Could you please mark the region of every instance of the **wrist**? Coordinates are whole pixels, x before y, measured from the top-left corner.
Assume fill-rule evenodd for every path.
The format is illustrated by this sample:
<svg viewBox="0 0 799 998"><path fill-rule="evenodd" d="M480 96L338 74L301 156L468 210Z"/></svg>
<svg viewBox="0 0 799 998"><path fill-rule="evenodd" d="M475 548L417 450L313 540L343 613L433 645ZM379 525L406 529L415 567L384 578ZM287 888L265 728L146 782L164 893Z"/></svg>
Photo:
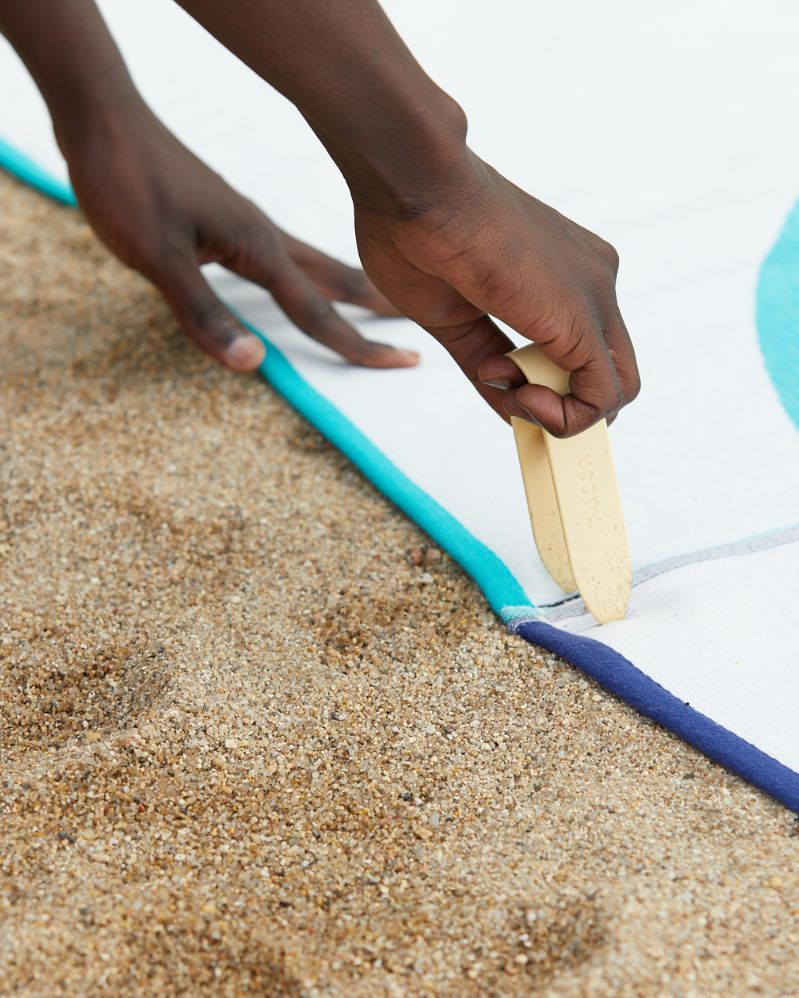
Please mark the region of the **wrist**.
<svg viewBox="0 0 799 998"><path fill-rule="evenodd" d="M452 182L453 178L467 169L471 154L466 144L467 120L462 108L443 91L434 87L415 98L406 95L397 107L390 109L382 107L371 120L360 118L356 128L340 128L334 132L310 123L339 167L357 207L400 218L422 215L436 202L436 192Z"/></svg>
<svg viewBox="0 0 799 998"><path fill-rule="evenodd" d="M4 3L0 0L0 28L29 70L48 106L59 143L73 135L90 133L102 119L109 120L113 112L131 108L140 99L117 48L93 0L53 0L47 3Z"/></svg>
<svg viewBox="0 0 799 998"><path fill-rule="evenodd" d="M56 139L63 155L68 159L70 149L90 138L99 134L114 131L122 122L127 129L137 120L151 113L138 92L130 81L105 81L102 89L95 87L83 87L78 81L72 80L71 86L60 89L58 99L48 103Z"/></svg>

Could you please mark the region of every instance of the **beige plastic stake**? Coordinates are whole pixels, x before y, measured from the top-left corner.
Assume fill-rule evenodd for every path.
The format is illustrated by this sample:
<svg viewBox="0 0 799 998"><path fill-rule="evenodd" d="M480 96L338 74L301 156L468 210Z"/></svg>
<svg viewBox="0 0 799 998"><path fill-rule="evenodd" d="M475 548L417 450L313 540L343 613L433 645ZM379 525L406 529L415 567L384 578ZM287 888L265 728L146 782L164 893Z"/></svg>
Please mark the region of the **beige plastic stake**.
<svg viewBox="0 0 799 998"><path fill-rule="evenodd" d="M559 439L525 420L511 418L534 537L544 565L559 585L567 592L579 591L589 611L602 623L622 619L626 614L631 586L631 563L627 538L605 419L572 438ZM568 392L569 375L550 361L536 345L529 345L508 353L530 383L541 384L563 395Z"/></svg>

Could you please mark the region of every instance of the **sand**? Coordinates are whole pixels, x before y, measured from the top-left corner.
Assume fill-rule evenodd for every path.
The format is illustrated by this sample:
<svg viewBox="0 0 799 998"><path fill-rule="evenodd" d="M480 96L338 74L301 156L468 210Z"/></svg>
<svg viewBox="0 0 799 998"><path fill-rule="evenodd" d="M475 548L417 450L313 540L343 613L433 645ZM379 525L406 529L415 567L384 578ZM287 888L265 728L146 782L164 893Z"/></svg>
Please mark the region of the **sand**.
<svg viewBox="0 0 799 998"><path fill-rule="evenodd" d="M575 669L506 634L468 578L446 556L421 558L428 540L259 379L222 371L185 341L156 293L99 247L78 215L0 177L0 426L0 995L514 996L799 994L799 824L794 816L601 691Z"/></svg>

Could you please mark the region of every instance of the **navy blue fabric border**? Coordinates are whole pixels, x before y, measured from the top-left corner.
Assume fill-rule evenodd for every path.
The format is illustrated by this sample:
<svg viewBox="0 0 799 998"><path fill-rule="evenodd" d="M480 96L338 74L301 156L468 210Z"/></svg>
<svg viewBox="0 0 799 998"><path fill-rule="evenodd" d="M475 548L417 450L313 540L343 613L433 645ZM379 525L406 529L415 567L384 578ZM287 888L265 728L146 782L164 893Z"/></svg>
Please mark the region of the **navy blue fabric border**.
<svg viewBox="0 0 799 998"><path fill-rule="evenodd" d="M673 732L716 762L744 779L799 814L799 775L775 759L682 701L642 672L621 654L596 640L567 632L541 621L524 620L509 624L510 628L531 643L545 649L575 665L606 689L626 702L640 713Z"/></svg>

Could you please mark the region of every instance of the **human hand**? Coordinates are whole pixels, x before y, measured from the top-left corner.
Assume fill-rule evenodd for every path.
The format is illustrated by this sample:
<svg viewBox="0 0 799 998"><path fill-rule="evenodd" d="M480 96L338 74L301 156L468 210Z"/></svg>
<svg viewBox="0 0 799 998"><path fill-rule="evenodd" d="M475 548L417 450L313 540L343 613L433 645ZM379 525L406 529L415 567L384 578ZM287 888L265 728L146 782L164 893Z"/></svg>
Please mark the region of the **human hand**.
<svg viewBox="0 0 799 998"><path fill-rule="evenodd" d="M616 302L615 283L618 267L618 254L607 242L521 190L467 150L461 161L428 186L410 185L397 196L375 197L373 183L366 197L359 198L357 180L349 180L356 206L356 231L361 259L371 280L401 312L418 323L442 343L488 403L505 418L510 415L533 420L558 438L576 434L604 417L610 419L639 393L640 383L634 350ZM570 393L563 398L544 386L527 384L518 367L504 355L515 346L492 320L492 316L541 346L548 358L570 373Z"/></svg>
<svg viewBox="0 0 799 998"><path fill-rule="evenodd" d="M634 352L615 299L616 253L606 242L525 193L471 153L466 144L467 121L463 110L423 72L376 0L354 0L342 5L323 0L240 0L233 5L207 0L178 0L211 33L297 106L339 167L353 196L360 259L373 282L401 312L417 322L440 340L480 392L500 414L533 419L557 436L574 435L602 418L611 418L639 392L639 380ZM541 385L526 385L519 369L505 355L514 345L491 320L491 315L540 345L547 356L570 373L570 392L563 398Z"/></svg>
<svg viewBox="0 0 799 998"><path fill-rule="evenodd" d="M414 366L418 361L417 353L366 340L336 312L330 301L350 302L387 317L398 313L359 269L349 267L285 233L189 151L158 120L137 97L108 113L63 129L56 120L56 132L80 206L96 234L125 263L142 273L161 291L187 335L216 360L237 371L256 368L265 355L262 342L245 329L213 292L200 270L201 264L216 262L267 289L288 317L304 332L354 364L377 368Z"/></svg>

